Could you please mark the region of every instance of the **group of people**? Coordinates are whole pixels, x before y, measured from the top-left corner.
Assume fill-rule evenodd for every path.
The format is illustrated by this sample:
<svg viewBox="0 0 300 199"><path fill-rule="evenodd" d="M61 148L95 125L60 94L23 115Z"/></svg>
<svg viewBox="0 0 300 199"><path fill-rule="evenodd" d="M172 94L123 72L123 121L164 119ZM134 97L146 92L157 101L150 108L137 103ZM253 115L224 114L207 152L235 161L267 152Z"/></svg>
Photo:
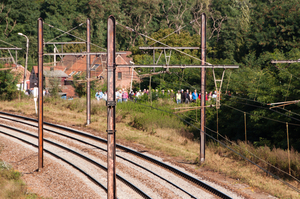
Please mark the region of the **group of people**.
<svg viewBox="0 0 300 199"><path fill-rule="evenodd" d="M172 90L168 90L166 94L164 90L163 91L162 89L160 94L156 88L156 90L152 89L152 94L159 96L157 95L167 96L171 99L175 99L176 104L185 103L195 102L198 100L197 99L201 100L201 93L198 94L196 89L194 92L188 90L188 88L185 92L183 89L178 91L176 94ZM150 94L149 89L144 89L142 92L141 90L133 92L132 90L128 93L126 89L120 89L115 91L115 95L117 103L118 102L126 102L129 100L133 101L134 99L136 100L140 98L144 95L148 95ZM102 92L102 90L98 90L100 91L96 92L95 97L98 100L102 100L107 101L107 92ZM208 101L217 98L217 93L216 91L212 92L212 91L208 93L206 91L205 100Z"/></svg>
<svg viewBox="0 0 300 199"><path fill-rule="evenodd" d="M128 94L127 90L123 89L118 90L116 89L115 93L116 101L119 102L127 102L129 98L129 100L133 100L134 98L138 98L142 95L145 93L140 91L142 90L134 92L131 90ZM106 90L103 94L102 90L98 90L100 91L96 92L95 97L98 101L102 100L107 101L107 94ZM145 92L146 94L146 91Z"/></svg>
<svg viewBox="0 0 300 199"><path fill-rule="evenodd" d="M182 88L182 90L178 90L178 92L176 94L176 100L177 104L184 103L196 102L197 99L201 100L201 93L198 94L196 89L194 92L188 90L188 88L185 92ZM213 99L217 98L217 91L214 91L214 94L211 90L211 92L205 94L205 100L207 101L211 101Z"/></svg>

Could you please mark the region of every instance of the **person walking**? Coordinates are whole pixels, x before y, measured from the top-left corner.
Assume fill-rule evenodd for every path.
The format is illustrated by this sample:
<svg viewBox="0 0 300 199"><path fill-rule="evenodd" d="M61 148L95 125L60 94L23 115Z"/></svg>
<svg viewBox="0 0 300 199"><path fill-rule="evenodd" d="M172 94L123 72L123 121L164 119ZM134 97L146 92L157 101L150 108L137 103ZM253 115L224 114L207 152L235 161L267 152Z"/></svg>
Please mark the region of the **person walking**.
<svg viewBox="0 0 300 199"><path fill-rule="evenodd" d="M189 99L189 90L187 89L184 96L185 98L185 103L188 104L190 100Z"/></svg>
<svg viewBox="0 0 300 199"><path fill-rule="evenodd" d="M96 92L95 97L99 102L100 97L99 99L99 92Z"/></svg>
<svg viewBox="0 0 300 199"><path fill-rule="evenodd" d="M181 93L181 103L184 103L185 98L184 95L184 90L182 88Z"/></svg>
<svg viewBox="0 0 300 199"><path fill-rule="evenodd" d="M192 102L196 102L198 95L197 96L197 91L195 89L194 92L192 94Z"/></svg>
<svg viewBox="0 0 300 199"><path fill-rule="evenodd" d="M122 95L122 101L127 102L128 94L126 90L125 90Z"/></svg>
<svg viewBox="0 0 300 199"><path fill-rule="evenodd" d="M176 95L176 100L177 104L181 103L181 94L179 90L178 89L178 93Z"/></svg>

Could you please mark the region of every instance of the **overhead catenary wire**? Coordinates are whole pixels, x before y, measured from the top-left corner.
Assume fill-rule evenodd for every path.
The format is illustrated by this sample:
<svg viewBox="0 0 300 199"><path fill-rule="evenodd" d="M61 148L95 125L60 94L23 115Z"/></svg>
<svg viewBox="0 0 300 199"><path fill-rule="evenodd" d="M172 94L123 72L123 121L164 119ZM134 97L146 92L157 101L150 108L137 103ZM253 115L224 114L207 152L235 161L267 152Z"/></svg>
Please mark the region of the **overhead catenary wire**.
<svg viewBox="0 0 300 199"><path fill-rule="evenodd" d="M17 48L19 48L11 44L0 39L0 41L4 43L14 47Z"/></svg>
<svg viewBox="0 0 300 199"><path fill-rule="evenodd" d="M68 32L62 30L51 25L44 22L42 22L52 28L56 29L62 32L78 39L82 41L85 41L86 43L86 40L76 36ZM108 51L106 49L102 47L92 43L89 43L92 45L100 48L106 51Z"/></svg>
<svg viewBox="0 0 300 199"><path fill-rule="evenodd" d="M282 70L291 75L293 75L293 74L286 70L282 68L280 68L276 66L275 66L277 69ZM294 75L294 77L298 79L299 81L300 79L300 78Z"/></svg>
<svg viewBox="0 0 300 199"><path fill-rule="evenodd" d="M179 29L176 30L164 37L158 40L159 42L165 39L175 33L181 30L187 26L191 25L192 24L197 20L201 18L201 17L198 18L193 20L188 23L190 24L184 25L184 26L179 28ZM154 43L148 46L149 47L157 43L158 42L154 42Z"/></svg>
<svg viewBox="0 0 300 199"><path fill-rule="evenodd" d="M224 94L230 97L236 98L244 100L253 102L265 105L267 105L267 104L262 102L256 101L249 99L236 96L232 95ZM292 114L300 116L300 114L298 114L289 110L278 107L276 107L276 108L286 111L286 112L289 111L289 113L293 113Z"/></svg>
<svg viewBox="0 0 300 199"><path fill-rule="evenodd" d="M279 114L295 120L298 121L300 121L300 119L295 118L280 112L272 109L260 106L250 104L246 103L245 103L234 101L236 103L242 104L248 106L250 106L263 109L268 110L275 112Z"/></svg>
<svg viewBox="0 0 300 199"><path fill-rule="evenodd" d="M83 23L82 23L75 27L71 29L56 37L46 42L46 43L49 42L53 41L53 40L57 39L65 34L67 34L72 31L76 29L86 23L87 22Z"/></svg>
<svg viewBox="0 0 300 199"><path fill-rule="evenodd" d="M278 180L292 189L300 193L300 190L292 185L283 180L274 174L268 171L254 162L243 155L236 151L230 147L228 146L224 143L218 140L212 136L205 132L204 132L206 136L210 137L210 138L219 143L230 150L235 153L241 157L254 165L262 170L266 173L270 175L274 178ZM186 123L200 131L200 129L191 123L187 121L183 118L172 112L164 110L148 105L136 102L138 104L154 109L168 113L175 115L177 117ZM217 133L216 132L210 129L205 126L206 129L211 131L215 133Z"/></svg>
<svg viewBox="0 0 300 199"><path fill-rule="evenodd" d="M137 31L127 26L121 24L117 22L116 24L132 32L136 32L136 33L149 39L154 41L171 49L183 54L187 56L195 59L199 61L203 61L202 60L196 57L184 52L179 50L174 47L172 47L157 40L144 34ZM208 65L213 65L208 62L204 62Z"/></svg>
<svg viewBox="0 0 300 199"><path fill-rule="evenodd" d="M284 115L287 117L291 118L295 120L300 121L300 120L299 120L296 118L289 116L286 115L284 114L277 111L270 109L266 108L264 109L272 110L274 112L278 113L282 115ZM243 99L248 100L253 102L260 103L266 105L268 104L262 103L257 101L244 98L240 98ZM182 79L182 81L183 81L188 84L192 87L193 87L193 86L189 84L189 83ZM224 94L230 97L236 97L231 95L226 94ZM284 109L280 108L283 110L287 111L288 110ZM174 74L176 75L180 78L175 72ZM292 113L294 112L290 112L288 113ZM293 113L297 115L299 114ZM238 96L237 98L239 98Z"/></svg>
<svg viewBox="0 0 300 199"><path fill-rule="evenodd" d="M226 137L221 134L220 134L218 130L216 131L213 130L207 127L204 127L208 130L216 134L217 134L217 138L219 136L233 145L234 145L245 151L253 156L259 160L274 168L275 169L276 169L281 172L287 175L295 180L300 183L300 180L290 174L275 166L263 159L259 157L250 151L244 148L243 148L235 143L236 142L233 142ZM196 122L196 123L200 124L201 123L188 116L184 114L182 114L186 117ZM217 110L216 110L217 112L219 111Z"/></svg>
<svg viewBox="0 0 300 199"><path fill-rule="evenodd" d="M254 116L258 117L272 121L284 124L287 122L283 121L282 121L266 117L257 115L247 112L241 110L225 104L222 105L225 106L226 106L237 111L248 114ZM300 126L300 124L290 123L289 123L290 125L299 126Z"/></svg>

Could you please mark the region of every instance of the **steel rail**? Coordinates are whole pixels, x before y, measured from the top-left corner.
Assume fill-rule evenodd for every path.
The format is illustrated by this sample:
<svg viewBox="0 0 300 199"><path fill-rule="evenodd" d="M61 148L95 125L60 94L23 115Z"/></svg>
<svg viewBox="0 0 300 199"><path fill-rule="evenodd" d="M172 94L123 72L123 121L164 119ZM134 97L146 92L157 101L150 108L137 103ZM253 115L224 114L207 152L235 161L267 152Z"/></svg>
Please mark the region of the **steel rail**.
<svg viewBox="0 0 300 199"><path fill-rule="evenodd" d="M117 144L116 143L116 147L123 150L140 157L141 158L156 164L178 175L195 184L212 193L221 198L228 199L233 198L229 196L222 192L207 184L196 178L177 169L176 168L164 163L157 160L141 153L124 146ZM73 133L93 139L99 141L103 143L107 143L107 140L106 140L102 138L91 135L78 130L63 126L54 124L48 122L44 122L44 124L57 128L63 129L67 131L73 132ZM26 117L3 112L0 111L0 114L7 115L12 117L23 118L21 119L37 122L37 120L35 119Z"/></svg>
<svg viewBox="0 0 300 199"><path fill-rule="evenodd" d="M119 155L116 155L117 157L122 159L134 165L143 169L159 178L163 180L180 190L188 195L192 198L197 198L185 190L163 177L148 169L130 160ZM107 150L95 145L84 141L74 137L57 132L53 130L49 129L45 127L44 126L44 130L46 130L59 135L69 138L87 145L89 145L93 147L101 150L107 152ZM28 126L37 127L36 125L32 124L28 124L28 123L13 119L0 116L0 118L4 118L13 121L28 125ZM0 125L1 127L1 123Z"/></svg>
<svg viewBox="0 0 300 199"><path fill-rule="evenodd" d="M50 140L44 138L43 140L53 145L63 149L70 152L87 161L97 166L105 171L107 171L107 167L81 154L69 148L54 142ZM137 187L121 176L117 174L116 173L117 178L131 188L140 195L144 198L151 199L151 197L149 196ZM22 130L12 127L6 125L0 124L0 126L5 128L19 132L32 137L37 138L39 137L37 136ZM46 151L45 148L44 150ZM49 151L48 149L47 152ZM2 132L1 130L0 132ZM52 151L51 153L53 153ZM107 189L106 190L107 192Z"/></svg>
<svg viewBox="0 0 300 199"><path fill-rule="evenodd" d="M44 149L44 151L59 159L60 159L73 167L78 170L82 173L87 177L93 181L94 183L98 185L107 192L107 188L94 178L78 167L65 159L58 155L46 149ZM38 145L35 144L23 139L18 137L2 131L0 129L0 133L1 133L14 138L19 140L23 142L33 146L37 148L38 148Z"/></svg>

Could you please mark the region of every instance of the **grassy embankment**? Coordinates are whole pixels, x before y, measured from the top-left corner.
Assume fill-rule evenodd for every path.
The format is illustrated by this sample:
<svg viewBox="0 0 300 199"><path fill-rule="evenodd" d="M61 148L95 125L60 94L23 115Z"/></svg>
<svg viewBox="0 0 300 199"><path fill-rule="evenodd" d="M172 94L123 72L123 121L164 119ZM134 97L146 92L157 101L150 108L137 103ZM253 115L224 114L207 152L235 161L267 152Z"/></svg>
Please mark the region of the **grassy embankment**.
<svg viewBox="0 0 300 199"><path fill-rule="evenodd" d="M167 155L175 159L189 163L194 163L196 169L197 165L199 150L199 141L193 139L192 128L185 125L180 119L173 115L141 105L129 102L116 105L116 117L117 141L142 147L155 152ZM299 194L268 175L261 170L244 160L227 149L212 142L208 141L206 152L206 162L200 166L223 174L229 177L235 178L250 185L253 189L258 188L280 198L299 198ZM56 122L61 124L94 130L99 135L105 137L106 135L105 130L107 126L106 119L107 115L105 103L92 100L91 117L92 123L87 127L85 127L86 119L85 104L85 99L66 100L46 98L44 105L44 116L46 121ZM288 170L287 152L280 149L270 149L266 147L255 148L250 144L238 141L237 146L230 144L228 145L251 160L275 174L279 175L294 186L298 187L297 182L287 177L282 173L277 171L263 162L257 159L244 149L250 151L264 160L287 172ZM17 100L9 102L1 102L0 107L0 111L11 111L28 115L35 118L34 102L31 98L30 100ZM291 151L291 162L292 174L299 179L300 175L300 157L298 152ZM164 110L170 111L170 108L174 107L174 103L167 100L160 100L153 103L154 106Z"/></svg>
<svg viewBox="0 0 300 199"><path fill-rule="evenodd" d="M35 199L40 198L35 194L29 193L25 184L22 180L21 177L21 173L17 171L16 171L7 164L0 159L0 198L3 199L17 199L15 198L22 199ZM1 144L0 142L0 155L1 153Z"/></svg>

